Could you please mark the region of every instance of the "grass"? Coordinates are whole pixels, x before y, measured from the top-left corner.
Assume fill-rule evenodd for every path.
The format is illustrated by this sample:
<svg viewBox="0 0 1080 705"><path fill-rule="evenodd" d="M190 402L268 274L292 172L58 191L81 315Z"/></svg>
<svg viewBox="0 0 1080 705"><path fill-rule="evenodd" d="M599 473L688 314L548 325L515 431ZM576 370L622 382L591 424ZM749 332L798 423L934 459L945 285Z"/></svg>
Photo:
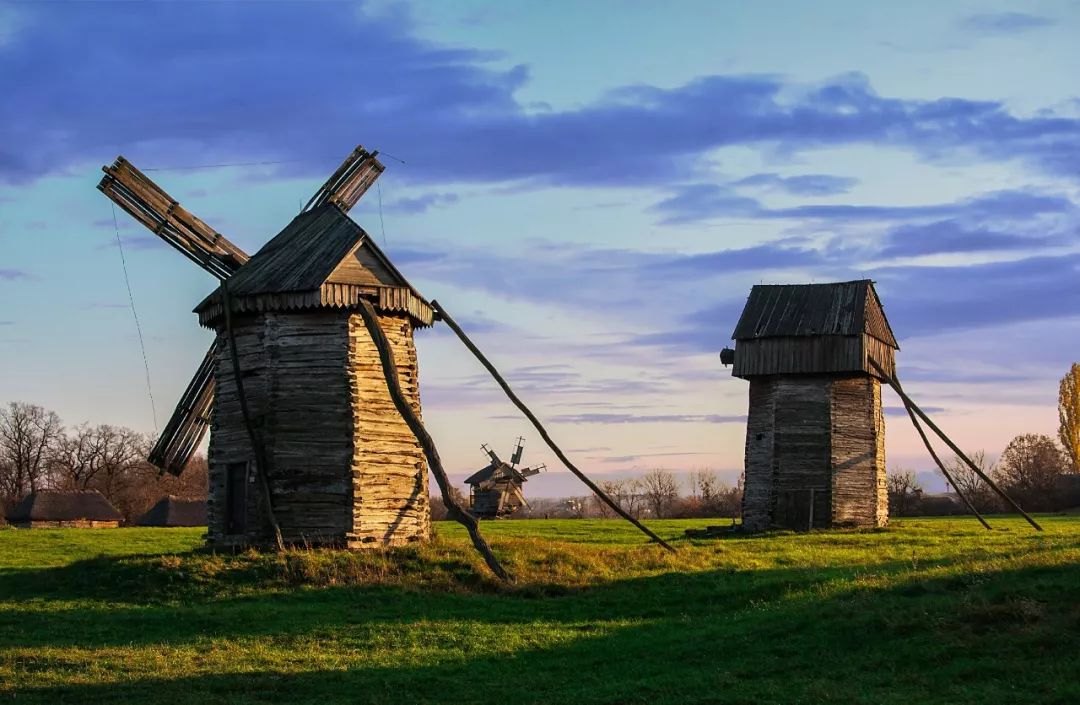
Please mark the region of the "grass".
<svg viewBox="0 0 1080 705"><path fill-rule="evenodd" d="M217 555L200 550L200 529L0 530L0 695L21 703L420 703L452 701L474 703L1077 703L1080 694L1080 516L1045 516L1043 534L1032 531L1019 519L994 517L992 533L968 519L900 520L886 530L677 541L678 556L644 544L634 529L616 521L528 521L485 523L484 532L517 580L507 587L488 578L459 528L442 522L431 545L395 551ZM649 525L664 537L711 522L655 521Z"/></svg>

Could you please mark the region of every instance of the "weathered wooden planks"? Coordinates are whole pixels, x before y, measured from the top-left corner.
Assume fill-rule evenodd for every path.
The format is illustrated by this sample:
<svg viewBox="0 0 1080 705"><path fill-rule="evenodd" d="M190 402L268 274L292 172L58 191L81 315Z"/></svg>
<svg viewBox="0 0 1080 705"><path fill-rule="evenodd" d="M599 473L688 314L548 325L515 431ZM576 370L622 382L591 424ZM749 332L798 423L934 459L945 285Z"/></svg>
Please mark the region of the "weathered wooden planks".
<svg viewBox="0 0 1080 705"><path fill-rule="evenodd" d="M295 543L348 545L354 547L393 545L429 539L430 531L426 466L421 449L389 398L378 357L362 322L348 311L323 310L275 312L237 318L234 326L251 414L267 447L268 471L275 512L285 540ZM225 474L229 465L250 460L250 444L243 426L229 363L219 354L219 387L211 442L210 539L214 544L230 545L267 541L268 534L258 515L257 493L248 493L250 518L245 536L224 534ZM419 413L419 393L412 321L405 315L388 314L379 318L394 351L402 389Z"/></svg>
<svg viewBox="0 0 1080 705"><path fill-rule="evenodd" d="M745 461L743 524L749 532L780 528L802 529L833 526L883 527L888 518L885 476L884 423L878 379L867 376L794 375L751 378Z"/></svg>

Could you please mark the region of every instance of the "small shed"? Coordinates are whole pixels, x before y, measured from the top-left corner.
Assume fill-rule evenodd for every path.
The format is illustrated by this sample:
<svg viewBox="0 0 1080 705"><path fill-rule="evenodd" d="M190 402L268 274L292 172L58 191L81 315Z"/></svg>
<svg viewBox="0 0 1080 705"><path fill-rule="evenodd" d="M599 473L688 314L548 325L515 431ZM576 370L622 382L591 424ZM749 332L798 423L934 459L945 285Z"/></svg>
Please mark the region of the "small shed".
<svg viewBox="0 0 1080 705"><path fill-rule="evenodd" d="M207 503L205 499L180 498L172 495L168 495L159 501L138 520L137 525L142 526L171 527L192 527L207 526Z"/></svg>
<svg viewBox="0 0 1080 705"><path fill-rule="evenodd" d="M97 490L40 490L31 493L22 499L8 515L8 522L19 528L59 528L64 527L87 528L118 528L124 516Z"/></svg>
<svg viewBox="0 0 1080 705"><path fill-rule="evenodd" d="M838 283L754 286L733 334L736 349L723 353L724 360L733 364L733 375L750 381L745 460L743 526L751 531L785 528L800 530L818 527L845 526L872 527L888 523L883 417L880 382L868 360L873 359L890 375L894 373L897 343L871 280Z"/></svg>

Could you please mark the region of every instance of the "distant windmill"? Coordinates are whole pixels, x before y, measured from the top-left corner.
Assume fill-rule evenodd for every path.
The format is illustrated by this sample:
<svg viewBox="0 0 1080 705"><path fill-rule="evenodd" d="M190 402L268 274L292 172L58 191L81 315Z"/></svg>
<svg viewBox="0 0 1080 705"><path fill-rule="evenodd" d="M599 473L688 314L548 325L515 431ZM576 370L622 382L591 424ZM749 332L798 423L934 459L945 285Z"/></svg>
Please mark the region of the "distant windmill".
<svg viewBox="0 0 1080 705"><path fill-rule="evenodd" d="M528 504L523 495L522 486L526 479L545 470L546 466L542 464L535 467L517 468L522 456L524 439L520 436L509 463L502 461L495 452L485 445L481 447L489 455L491 463L465 480L472 488L470 498L471 508L474 514L481 518L496 518L512 514Z"/></svg>

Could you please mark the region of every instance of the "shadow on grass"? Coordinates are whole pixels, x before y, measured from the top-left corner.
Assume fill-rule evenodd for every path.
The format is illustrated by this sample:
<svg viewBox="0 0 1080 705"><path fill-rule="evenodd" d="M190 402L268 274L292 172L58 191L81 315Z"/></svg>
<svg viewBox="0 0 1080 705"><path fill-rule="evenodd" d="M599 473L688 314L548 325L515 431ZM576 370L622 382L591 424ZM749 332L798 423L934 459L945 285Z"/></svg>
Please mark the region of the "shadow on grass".
<svg viewBox="0 0 1080 705"><path fill-rule="evenodd" d="M806 570L670 574L619 581L549 599L527 600L517 595L418 594L396 589L330 589L231 600L196 608L158 606L136 618L122 618L113 643L154 642L139 631L147 630L169 644L197 637L296 636L326 634L330 650L352 635L351 651L329 666L317 653L298 654L281 668L239 673L210 673L170 679L150 678L114 684L80 684L19 690L18 702L320 703L351 702L390 703L464 702L477 703L683 703L692 702L875 703L948 702L1075 703L1080 696L1075 674L1080 665L1080 565L1068 564L925 578L916 571L889 577L883 567L876 571L883 579L851 577L841 584L829 583L838 575ZM519 631L559 626L562 636L553 642L500 651L489 645L472 649L466 623L459 652L451 644L436 658L402 649L390 655L365 652L365 639L388 630L421 630L436 620L455 620ZM8 646L53 642L5 638ZM113 620L112 612L100 612L93 619ZM68 635L55 643L82 643ZM59 624L56 634L78 626Z"/></svg>

